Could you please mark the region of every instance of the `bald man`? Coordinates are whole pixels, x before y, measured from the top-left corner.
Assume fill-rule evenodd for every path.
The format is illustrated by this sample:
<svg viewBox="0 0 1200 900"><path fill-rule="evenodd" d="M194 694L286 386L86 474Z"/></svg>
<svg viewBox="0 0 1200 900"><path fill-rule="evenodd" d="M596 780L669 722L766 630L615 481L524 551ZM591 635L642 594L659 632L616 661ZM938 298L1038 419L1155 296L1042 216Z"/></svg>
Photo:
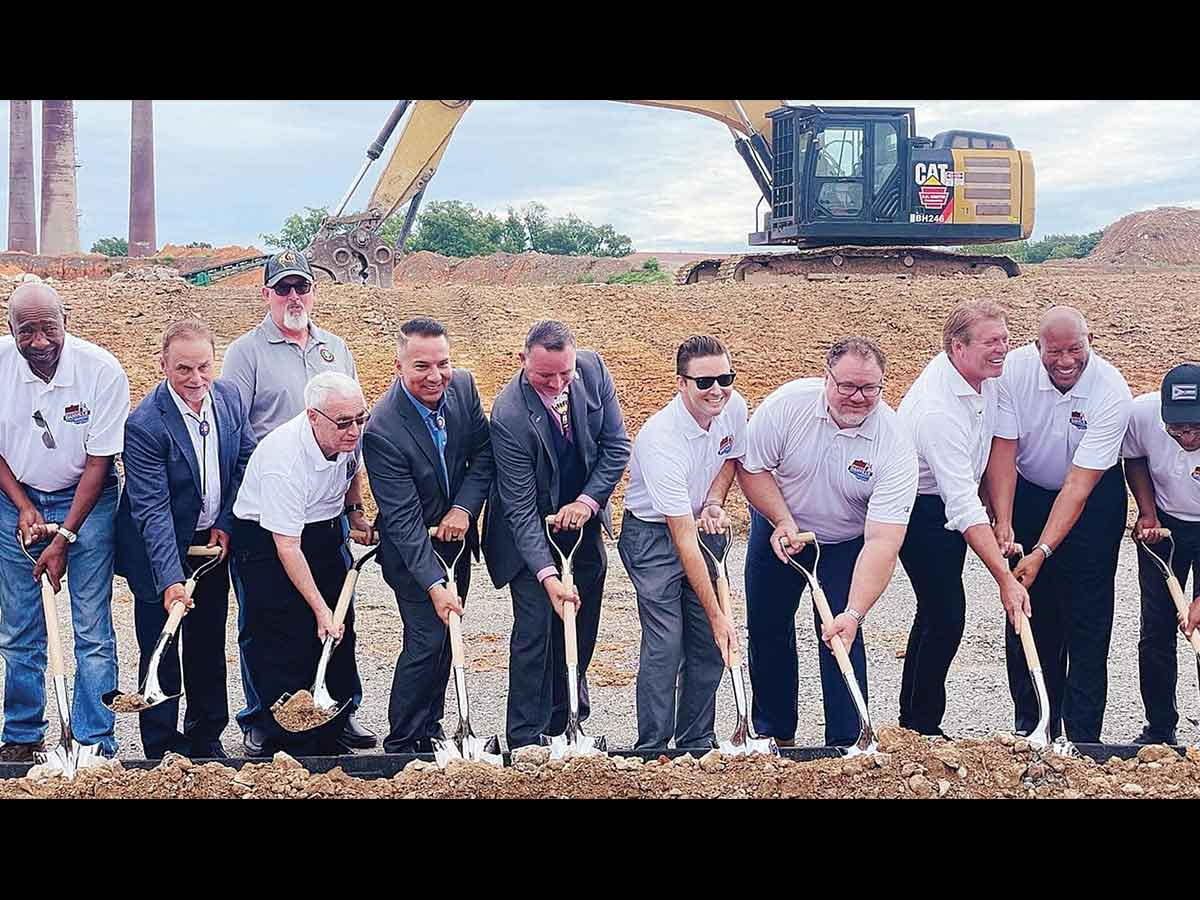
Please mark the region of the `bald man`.
<svg viewBox="0 0 1200 900"><path fill-rule="evenodd" d="M38 580L44 572L57 592L69 566L71 611L76 666L71 728L83 745L95 745L103 756L115 756L114 716L99 699L117 685L116 647L111 615L115 517L119 493L113 458L123 449L124 427L130 404L128 380L117 360L106 350L67 333L65 310L55 290L41 282L20 284L8 300L9 335L0 339L0 382L6 393L0 412L0 651L5 663L4 723L0 762L32 762L44 748L47 639ZM19 530L37 563L32 567L12 537ZM51 539L45 527L48 522L60 526Z"/></svg>
<svg viewBox="0 0 1200 900"><path fill-rule="evenodd" d="M1051 737L1065 734L1073 742L1099 742L1107 694L1107 661L1114 613L1115 575L1128 504L1119 456L1132 409L1132 394L1119 370L1091 350L1092 335L1082 314L1072 307L1055 306L1042 317L1036 341L1009 354L999 381L999 415L988 472L997 540L1007 556L1016 541L1027 553L1014 569L1015 576L1029 591L1033 630L1049 693ZM1038 706L1018 637L1009 623L1006 627L1006 658L1018 732L1029 733L1038 721Z"/></svg>

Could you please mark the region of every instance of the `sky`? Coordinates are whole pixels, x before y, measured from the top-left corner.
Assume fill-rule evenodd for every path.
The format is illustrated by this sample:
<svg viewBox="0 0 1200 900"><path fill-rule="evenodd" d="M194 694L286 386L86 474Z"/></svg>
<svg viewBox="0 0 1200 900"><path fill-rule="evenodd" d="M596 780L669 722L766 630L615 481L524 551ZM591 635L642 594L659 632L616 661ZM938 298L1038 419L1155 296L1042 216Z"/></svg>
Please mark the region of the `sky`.
<svg viewBox="0 0 1200 900"><path fill-rule="evenodd" d="M458 126L424 200L460 200L503 216L507 208L539 200L556 216L572 213L630 236L639 252L744 251L760 195L723 125L691 113L596 100L475 101ZM306 207L334 207L347 190L395 100L154 101L158 243L263 244L261 234L277 231L287 216ZM927 137L951 128L1003 133L1033 155L1037 180L1036 239L1052 233L1095 232L1131 212L1162 206L1200 206L1200 101L956 100L795 100L799 103L915 107L919 134ZM76 101L80 238L84 251L101 237L128 235L130 105L128 100ZM383 157L368 174L346 211L361 210L396 140L395 134ZM8 183L9 116L1 117L0 172ZM40 160L40 101L34 101L35 160ZM0 221L0 246L7 247L7 214Z"/></svg>

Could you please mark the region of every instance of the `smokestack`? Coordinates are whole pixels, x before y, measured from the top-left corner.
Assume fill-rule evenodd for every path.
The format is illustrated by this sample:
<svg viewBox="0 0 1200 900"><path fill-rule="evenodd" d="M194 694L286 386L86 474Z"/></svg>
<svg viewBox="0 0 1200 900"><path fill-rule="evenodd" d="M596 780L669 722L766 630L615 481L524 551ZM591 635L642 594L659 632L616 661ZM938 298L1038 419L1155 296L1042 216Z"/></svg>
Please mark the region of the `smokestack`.
<svg viewBox="0 0 1200 900"><path fill-rule="evenodd" d="M77 208L75 136L73 100L44 100L42 104L42 201L41 213L42 253L48 255L67 255L80 253Z"/></svg>
<svg viewBox="0 0 1200 900"><path fill-rule="evenodd" d="M37 234L35 216L34 183L33 131L30 100L10 100L10 126L8 250L37 254Z"/></svg>
<svg viewBox="0 0 1200 900"><path fill-rule="evenodd" d="M133 100L131 120L131 149L128 253L130 257L153 256L157 250L155 209L153 118L152 100Z"/></svg>

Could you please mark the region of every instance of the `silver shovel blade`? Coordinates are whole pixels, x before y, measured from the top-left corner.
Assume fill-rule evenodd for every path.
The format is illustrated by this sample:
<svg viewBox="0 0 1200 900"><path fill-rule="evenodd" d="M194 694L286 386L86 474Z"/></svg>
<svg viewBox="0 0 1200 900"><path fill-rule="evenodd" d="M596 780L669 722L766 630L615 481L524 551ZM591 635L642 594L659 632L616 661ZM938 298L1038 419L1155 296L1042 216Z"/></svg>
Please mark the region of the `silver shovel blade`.
<svg viewBox="0 0 1200 900"><path fill-rule="evenodd" d="M48 774L60 773L69 780L74 778L77 770L74 758L68 746L61 744L42 756L38 765L43 767Z"/></svg>
<svg viewBox="0 0 1200 900"><path fill-rule="evenodd" d="M548 743L551 759L562 759L576 755L590 756L607 755L607 745L606 738L602 736L593 737L585 735L576 725L573 729L569 724L568 729L561 735L550 737ZM543 738L544 743L548 740Z"/></svg>
<svg viewBox="0 0 1200 900"><path fill-rule="evenodd" d="M295 729L280 722L275 717L275 713L291 699L292 693L285 693L272 705L271 710L272 717L282 730L295 734L308 733L325 727L340 715L349 704L349 699L339 705L337 705L331 710L327 707L318 707L330 715L322 722L305 728Z"/></svg>
<svg viewBox="0 0 1200 900"><path fill-rule="evenodd" d="M843 748L842 754L843 758L853 758L859 756L870 756L879 754L878 744L873 732L868 731L860 734L860 737L856 744L849 747Z"/></svg>
<svg viewBox="0 0 1200 900"><path fill-rule="evenodd" d="M1040 752L1051 746L1051 740L1049 734L1050 704L1042 670L1038 668L1031 671L1030 675L1035 687L1035 692L1039 707L1039 720L1026 739L1032 749Z"/></svg>
<svg viewBox="0 0 1200 900"><path fill-rule="evenodd" d="M1074 744L1067 739L1065 735L1055 739L1051 746L1051 752L1056 755L1072 758L1080 758L1081 754Z"/></svg>
<svg viewBox="0 0 1200 900"><path fill-rule="evenodd" d="M432 742L433 746L435 761L439 768L445 769L452 761L464 761L464 757L461 751L452 738L440 739L435 738Z"/></svg>
<svg viewBox="0 0 1200 900"><path fill-rule="evenodd" d="M76 743L73 747L76 769L80 770L86 768L112 765L112 761L104 755L99 744L89 745L84 745Z"/></svg>
<svg viewBox="0 0 1200 900"><path fill-rule="evenodd" d="M503 767L503 759L500 749L498 737L494 736L486 740L470 734L463 739L462 755L469 761L485 763L499 767Z"/></svg>
<svg viewBox="0 0 1200 900"><path fill-rule="evenodd" d="M759 738L747 736L743 742L735 744L732 740L721 741L718 748L721 754L732 756L758 754L780 756L780 752L773 738Z"/></svg>

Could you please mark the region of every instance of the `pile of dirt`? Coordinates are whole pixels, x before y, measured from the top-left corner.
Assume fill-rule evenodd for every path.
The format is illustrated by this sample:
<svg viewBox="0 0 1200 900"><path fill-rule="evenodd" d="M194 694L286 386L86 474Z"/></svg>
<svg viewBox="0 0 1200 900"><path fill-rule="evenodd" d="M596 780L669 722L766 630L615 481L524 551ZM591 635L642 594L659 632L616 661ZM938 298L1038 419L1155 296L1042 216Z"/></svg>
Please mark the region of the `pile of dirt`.
<svg viewBox="0 0 1200 900"><path fill-rule="evenodd" d="M317 707L312 694L306 690L300 690L292 694L284 704L278 701L271 707L271 712L277 723L286 730L294 732L305 731L325 724L332 716L330 712Z"/></svg>
<svg viewBox="0 0 1200 900"><path fill-rule="evenodd" d="M1087 258L1089 263L1139 267L1200 265L1200 210L1175 207L1162 207L1150 211L1133 213L1122 218L1108 227L1099 243Z"/></svg>
<svg viewBox="0 0 1200 900"><path fill-rule="evenodd" d="M497 253L487 256L460 258L443 256L426 250L402 257L395 266L396 283L453 283L489 285L601 283L611 276L638 268L654 254L635 254L620 258L607 257L551 255L529 251L521 254ZM660 266L666 272L670 262L659 258Z"/></svg>
<svg viewBox="0 0 1200 900"><path fill-rule="evenodd" d="M137 712L151 707L144 697L139 693L120 693L115 697L110 705L113 711L119 713L128 713Z"/></svg>
<svg viewBox="0 0 1200 900"><path fill-rule="evenodd" d="M211 260L211 264L226 262L248 257L265 255L265 251L251 245L243 247L235 245L231 245L219 247L192 247L170 244L166 244L158 251L157 256L162 257L170 257L174 259L198 259Z"/></svg>
<svg viewBox="0 0 1200 900"><path fill-rule="evenodd" d="M130 269L126 271L114 273L108 280L112 281L183 281L179 269L156 265L146 265Z"/></svg>
<svg viewBox="0 0 1200 900"><path fill-rule="evenodd" d="M647 761L634 757L572 757L552 761L546 748L530 747L516 751L512 767L500 768L481 763L453 762L443 771L434 764L415 760L391 779L358 779L339 769L313 774L285 753L277 753L270 763L248 764L239 770L216 763L199 765L171 753L153 770L125 769L119 762L81 771L73 781L34 770L25 778L0 782L0 799L39 798L228 798L256 799L315 798L395 799L488 798L760 798L805 799L1193 798L1200 797L1200 750L1190 747L1184 757L1163 745L1143 747L1135 759L1098 761L1034 753L1024 740L1002 733L990 740L932 741L898 727L881 728L879 756L799 762L758 755L727 757L714 750L697 759L689 755Z"/></svg>

